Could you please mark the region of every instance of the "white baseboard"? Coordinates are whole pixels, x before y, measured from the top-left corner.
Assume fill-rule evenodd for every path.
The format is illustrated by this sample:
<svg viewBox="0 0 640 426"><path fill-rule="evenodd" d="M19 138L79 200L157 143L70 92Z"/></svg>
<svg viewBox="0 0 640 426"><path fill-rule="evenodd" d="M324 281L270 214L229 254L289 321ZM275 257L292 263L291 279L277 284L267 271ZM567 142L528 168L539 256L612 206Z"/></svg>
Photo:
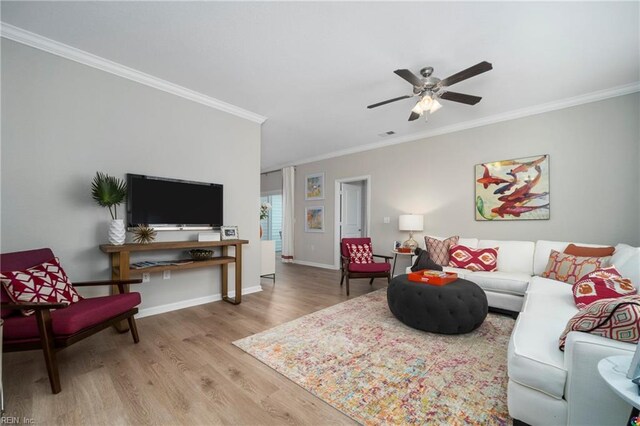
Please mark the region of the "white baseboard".
<svg viewBox="0 0 640 426"><path fill-rule="evenodd" d="M140 309L138 315L137 313L136 318L141 318L186 308L222 300L221 294L219 293L213 295L190 299L172 303ZM246 295L262 291L262 287L258 285L258 286L243 288L242 295ZM229 291L229 297L235 297L235 291Z"/></svg>
<svg viewBox="0 0 640 426"><path fill-rule="evenodd" d="M307 266L316 267L325 269L338 270L339 268L329 264L325 264L313 262L298 260L294 259L293 263L302 265Z"/></svg>

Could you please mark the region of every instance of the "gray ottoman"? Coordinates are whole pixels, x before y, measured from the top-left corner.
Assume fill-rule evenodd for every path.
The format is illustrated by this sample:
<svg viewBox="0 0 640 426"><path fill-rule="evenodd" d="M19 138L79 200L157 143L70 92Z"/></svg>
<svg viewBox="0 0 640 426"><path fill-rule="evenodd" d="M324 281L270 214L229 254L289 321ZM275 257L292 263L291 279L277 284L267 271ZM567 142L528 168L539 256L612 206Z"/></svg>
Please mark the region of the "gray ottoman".
<svg viewBox="0 0 640 426"><path fill-rule="evenodd" d="M392 279L388 287L387 294L389 308L396 318L408 326L425 331L444 334L459 334L471 332L482 324L488 313L488 305L485 293L479 286L468 280L460 279L443 286L437 286L409 281L405 273Z"/></svg>

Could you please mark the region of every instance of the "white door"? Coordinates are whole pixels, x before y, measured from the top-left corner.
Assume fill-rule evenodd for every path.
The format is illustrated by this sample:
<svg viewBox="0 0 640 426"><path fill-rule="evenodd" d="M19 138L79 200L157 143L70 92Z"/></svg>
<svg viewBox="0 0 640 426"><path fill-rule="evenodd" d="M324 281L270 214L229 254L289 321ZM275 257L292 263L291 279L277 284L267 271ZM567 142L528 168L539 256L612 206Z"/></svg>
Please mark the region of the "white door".
<svg viewBox="0 0 640 426"><path fill-rule="evenodd" d="M341 210L341 238L357 238L363 236L362 209L362 187L360 184L342 183Z"/></svg>

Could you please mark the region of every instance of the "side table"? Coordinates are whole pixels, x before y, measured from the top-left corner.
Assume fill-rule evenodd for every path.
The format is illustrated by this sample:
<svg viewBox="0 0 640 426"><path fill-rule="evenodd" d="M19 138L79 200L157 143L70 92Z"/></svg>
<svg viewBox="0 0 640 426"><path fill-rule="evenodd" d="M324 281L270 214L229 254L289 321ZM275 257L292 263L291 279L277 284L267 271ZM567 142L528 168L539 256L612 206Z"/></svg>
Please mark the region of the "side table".
<svg viewBox="0 0 640 426"><path fill-rule="evenodd" d="M393 250L392 253L394 256L392 270L391 277L393 278L395 275L395 270L397 258L398 255L405 256L413 256L413 251L405 253L406 252L399 252L395 250Z"/></svg>
<svg viewBox="0 0 640 426"><path fill-rule="evenodd" d="M638 386L626 377L627 372L631 363L632 356L623 356L612 356L600 360L597 366L599 374L615 394L633 407L627 425L633 417L638 417L640 405L640 396L638 392Z"/></svg>

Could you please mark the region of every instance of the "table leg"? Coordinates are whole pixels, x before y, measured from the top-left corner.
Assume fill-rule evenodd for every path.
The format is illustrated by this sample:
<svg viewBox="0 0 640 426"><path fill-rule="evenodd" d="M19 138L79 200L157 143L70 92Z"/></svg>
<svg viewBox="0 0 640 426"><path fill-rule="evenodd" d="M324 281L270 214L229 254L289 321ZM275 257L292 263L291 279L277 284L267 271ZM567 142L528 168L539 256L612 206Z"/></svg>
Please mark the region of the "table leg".
<svg viewBox="0 0 640 426"><path fill-rule="evenodd" d="M117 280L125 280L129 279L129 252L125 251L121 251L123 252L111 253L111 257L112 279ZM119 333L124 333L129 331L128 321L124 320L114 325L114 327ZM119 289L117 285L111 287L111 294L120 294ZM125 288L125 292L129 292L129 286L128 284L124 286Z"/></svg>
<svg viewBox="0 0 640 426"><path fill-rule="evenodd" d="M222 267L223 271L222 284L222 299L227 302L236 305L241 304L242 292L242 244L235 244L235 297L233 298L228 297L228 264L223 264ZM223 247L223 256L226 256L227 247Z"/></svg>
<svg viewBox="0 0 640 426"><path fill-rule="evenodd" d="M392 279L395 275L395 270L397 258L398 253L394 253L394 257L392 269L392 275L391 273Z"/></svg>

